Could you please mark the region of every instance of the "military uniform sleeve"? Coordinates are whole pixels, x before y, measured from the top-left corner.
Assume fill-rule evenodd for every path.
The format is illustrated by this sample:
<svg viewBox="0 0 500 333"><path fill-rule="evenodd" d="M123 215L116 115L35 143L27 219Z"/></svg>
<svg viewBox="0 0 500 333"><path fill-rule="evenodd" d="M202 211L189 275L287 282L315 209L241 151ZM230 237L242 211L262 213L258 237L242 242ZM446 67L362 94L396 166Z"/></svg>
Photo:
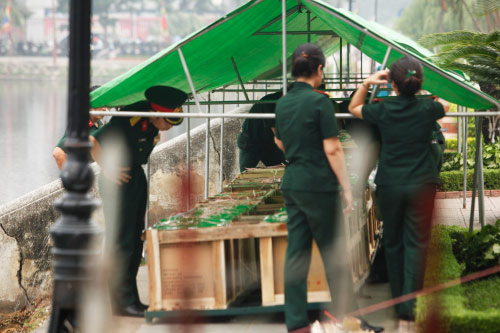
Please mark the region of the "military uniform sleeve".
<svg viewBox="0 0 500 333"><path fill-rule="evenodd" d="M434 119L432 120L437 120L445 116L445 113L443 105L441 103L433 101L433 109L432 107Z"/></svg>
<svg viewBox="0 0 500 333"><path fill-rule="evenodd" d="M325 139L338 136L340 131L338 129L333 105L329 98L325 96L318 101L319 113L319 117L321 136L322 139Z"/></svg>
<svg viewBox="0 0 500 333"><path fill-rule="evenodd" d="M275 113L276 104L264 104L263 107L263 113ZM274 128L276 125L275 119L263 119L264 123L267 128Z"/></svg>
<svg viewBox="0 0 500 333"><path fill-rule="evenodd" d="M64 134L62 138L61 136L61 138L57 144L56 147L58 147L64 151L65 151L64 147L65 137L66 139L66 134Z"/></svg>
<svg viewBox="0 0 500 333"><path fill-rule="evenodd" d="M367 104L363 105L362 110L362 114L363 120L367 121L368 123L377 124L380 116L382 103L376 103L374 104Z"/></svg>
<svg viewBox="0 0 500 333"><path fill-rule="evenodd" d="M99 128L91 134L98 142L102 143L103 139L105 136L110 134L111 132L118 131L124 128L123 125L124 121L128 121L129 118L119 117L112 117L109 122Z"/></svg>
<svg viewBox="0 0 500 333"><path fill-rule="evenodd" d="M276 115L275 122L275 137L280 140L281 140L279 128L278 117L279 106L280 102L278 101L276 105L275 112L275 117Z"/></svg>

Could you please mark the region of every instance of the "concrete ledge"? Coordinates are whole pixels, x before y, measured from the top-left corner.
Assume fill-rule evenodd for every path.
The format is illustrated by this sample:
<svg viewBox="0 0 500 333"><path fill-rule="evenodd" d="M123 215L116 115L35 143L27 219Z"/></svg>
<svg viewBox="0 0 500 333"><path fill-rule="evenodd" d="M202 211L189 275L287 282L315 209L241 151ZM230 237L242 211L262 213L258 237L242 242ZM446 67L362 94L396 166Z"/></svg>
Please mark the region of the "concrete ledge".
<svg viewBox="0 0 500 333"><path fill-rule="evenodd" d="M19 198L0 206L0 289L0 311L10 311L20 308L32 299L49 291L52 285L50 262L50 240L49 229L60 215L53 205L55 200L63 194L64 190L59 179ZM150 225L169 215L187 209L187 201L182 198L184 180L186 176L186 139L188 135L184 134L156 147L153 152L150 159ZM220 136L221 119L211 120L209 188L211 195L219 191L220 168L219 153L224 151L223 181L231 180L239 172L236 139L241 127L242 120L230 118L224 121L225 136L221 151ZM191 130L191 206L203 197L205 169L205 124ZM95 221L103 225L102 209L98 208L93 216ZM230 112L240 113L247 112L250 106L248 105ZM95 183L91 195L98 197L97 187ZM100 171L95 163L93 167L96 174Z"/></svg>

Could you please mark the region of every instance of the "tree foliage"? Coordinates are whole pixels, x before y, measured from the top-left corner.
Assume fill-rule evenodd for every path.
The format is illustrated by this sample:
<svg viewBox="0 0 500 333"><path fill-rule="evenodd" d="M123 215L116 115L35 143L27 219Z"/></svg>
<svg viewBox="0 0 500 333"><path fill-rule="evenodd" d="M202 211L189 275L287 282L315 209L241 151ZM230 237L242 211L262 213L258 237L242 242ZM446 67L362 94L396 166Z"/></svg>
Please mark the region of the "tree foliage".
<svg viewBox="0 0 500 333"><path fill-rule="evenodd" d="M474 0L415 0L411 5L406 8L399 19L395 23L395 28L411 38L417 40L423 36L431 33L446 32L465 29L470 30L476 30L477 28L469 11Z"/></svg>
<svg viewBox="0 0 500 333"><path fill-rule="evenodd" d="M489 33L485 33L469 31L454 31L452 32L426 35L419 40L421 44L427 47L436 47L441 50L429 59L443 68L460 71L468 75L471 80L478 83L482 91L487 93L498 99L500 98L500 32L496 31ZM487 143L497 141L499 134L500 117L485 117L483 123L483 134Z"/></svg>

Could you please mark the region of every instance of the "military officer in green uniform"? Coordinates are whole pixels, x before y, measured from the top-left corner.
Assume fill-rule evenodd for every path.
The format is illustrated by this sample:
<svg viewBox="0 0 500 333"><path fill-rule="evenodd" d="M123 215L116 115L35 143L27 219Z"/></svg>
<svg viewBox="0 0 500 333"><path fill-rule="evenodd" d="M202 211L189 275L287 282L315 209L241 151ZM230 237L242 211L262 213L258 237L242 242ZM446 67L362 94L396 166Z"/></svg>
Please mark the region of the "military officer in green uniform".
<svg viewBox="0 0 500 333"><path fill-rule="evenodd" d="M61 170L66 160L66 153L64 147L64 142L66 137L66 133L59 141L57 145L53 151L53 156L60 171ZM102 120L103 116L90 115L89 124L89 134L91 135L99 128L103 125ZM90 92L100 87L99 85L95 85L90 88ZM98 108L92 110L101 111L106 110L106 108Z"/></svg>
<svg viewBox="0 0 500 333"><path fill-rule="evenodd" d="M356 92L349 106L349 111L355 116L375 125L381 134L382 143L378 169L375 181L377 185L377 195L384 225L384 243L391 293L394 298L418 290L422 287L425 261L431 226L435 192L438 179L437 164L432 153L431 140L436 121L444 116L448 104L442 100L419 99L414 96L421 88L423 80L421 65L413 58L405 57L394 62L388 71L380 71L367 78ZM398 98L375 104L365 105L365 97L371 84L387 84L389 79ZM414 300L396 305L396 311L401 320L414 320Z"/></svg>
<svg viewBox="0 0 500 333"><path fill-rule="evenodd" d="M269 166L277 165L285 162L285 158L283 152L274 144L274 133L275 123L274 119L246 119L243 124L242 128L237 140L239 151L239 158L240 172L242 172L247 168L254 168L261 160L264 165ZM252 114L259 113L275 113L276 103L266 103L264 104L254 104L248 113ZM276 92L265 96L260 101L275 101L282 97L282 92Z"/></svg>
<svg viewBox="0 0 500 333"><path fill-rule="evenodd" d="M157 141L159 131L169 130L172 126L182 123L182 118L175 118L153 117L148 118L134 117L114 117L90 137L94 145L91 151L94 158L101 166L100 188L105 216L107 230L106 237L107 247L111 252L116 263L111 274L110 289L111 300L114 313L119 315L134 316L143 316L147 306L140 302L137 288L136 277L141 259L143 248L141 235L144 225L148 190L146 177L142 166L146 163ZM146 101L142 101L123 107L121 111L140 111L181 112L181 106L188 97L185 93L177 89L164 86L155 86L148 89L145 93ZM109 143L118 139L122 141L126 152L123 165L111 167L103 164L101 153L105 154ZM112 202L112 184L118 187L118 195L117 202ZM114 214L116 223L112 226ZM116 230L112 234L108 230Z"/></svg>
<svg viewBox="0 0 500 333"><path fill-rule="evenodd" d="M434 126L434 130L432 132L432 148L433 154L437 167L438 173L441 170L443 162L443 154L446 147L445 137L444 136L441 130L441 125L440 127L439 123L435 122Z"/></svg>
<svg viewBox="0 0 500 333"><path fill-rule="evenodd" d="M307 313L307 277L311 260L312 240L316 241L323 260L330 290L333 296L332 311L336 317L357 309L353 288L350 266L344 251L345 237L342 213L352 212L352 195L347 173L333 106L328 97L313 90L320 85L323 77L324 56L320 48L313 44L303 44L294 51L292 63L292 74L296 79L293 89L276 103L276 143L284 152L289 163L285 169L282 186L288 217L288 242L285 261L285 283L284 288L286 325L289 332L297 331L306 332L309 328L309 319ZM363 321L362 327L379 331L383 328L375 328ZM344 209L342 205L341 194L344 202ZM340 182L342 192L338 191Z"/></svg>

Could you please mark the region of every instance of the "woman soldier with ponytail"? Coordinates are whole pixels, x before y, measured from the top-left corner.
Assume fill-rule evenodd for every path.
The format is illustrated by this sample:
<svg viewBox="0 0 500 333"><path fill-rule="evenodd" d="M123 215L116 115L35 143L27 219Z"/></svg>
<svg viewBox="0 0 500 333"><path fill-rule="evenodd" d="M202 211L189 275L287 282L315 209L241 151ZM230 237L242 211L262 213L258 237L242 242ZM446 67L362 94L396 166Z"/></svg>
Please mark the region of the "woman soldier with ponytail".
<svg viewBox="0 0 500 333"><path fill-rule="evenodd" d="M351 270L345 252L345 236L342 212L347 213L352 211L352 195L345 164L343 151L338 137L339 133L332 103L326 95L314 91L322 82L325 58L320 48L313 44L302 44L294 51L292 63L292 74L296 79L293 90L279 100L276 107L276 136L275 141L289 162L285 170L282 186L288 217L288 242L285 261L285 318L288 331L309 332L309 320L307 314L307 277L311 260L312 240L316 241L322 257L333 302L331 311L336 316L356 310L357 306L353 290ZM384 329L372 327L362 320L362 328L378 332ZM341 195L344 202L344 210L342 206ZM339 184L343 190L340 195Z"/></svg>
<svg viewBox="0 0 500 333"><path fill-rule="evenodd" d="M389 71L380 71L365 79L353 97L348 109L353 115L374 125L379 129L382 143L377 174L375 180L379 202L384 224L384 242L391 292L393 298L422 289L427 246L429 241L436 186L439 179L436 161L432 151L432 133L436 121L444 116L449 105L444 101L418 98L414 95L421 90L423 80L422 67L415 59L406 56L392 63ZM389 80L397 97L380 103L365 105L365 98L369 89L372 84L387 84ZM396 312L401 320L414 320L414 308L415 304L414 300L396 305Z"/></svg>

